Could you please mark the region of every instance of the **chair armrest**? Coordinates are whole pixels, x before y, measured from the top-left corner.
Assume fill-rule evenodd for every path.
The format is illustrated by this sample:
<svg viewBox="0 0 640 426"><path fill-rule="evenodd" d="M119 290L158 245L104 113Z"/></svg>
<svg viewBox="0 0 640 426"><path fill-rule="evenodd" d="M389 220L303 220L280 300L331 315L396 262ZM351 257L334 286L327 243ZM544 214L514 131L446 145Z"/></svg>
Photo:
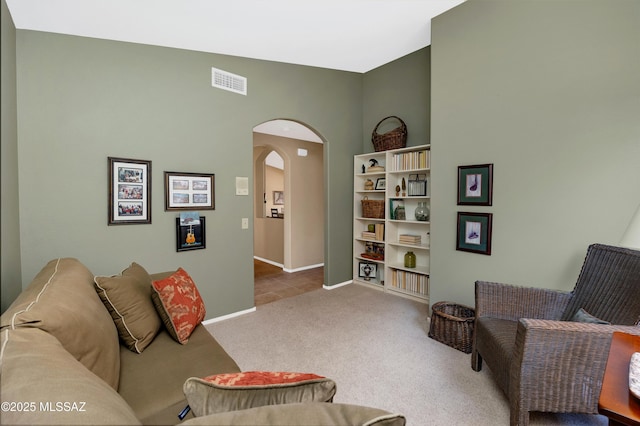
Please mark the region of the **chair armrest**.
<svg viewBox="0 0 640 426"><path fill-rule="evenodd" d="M512 404L519 400L519 405L529 411L597 413L597 406L613 332L620 331L631 334L640 335L640 327L531 319L521 319L518 324L514 354L510 370L510 390L513 394Z"/></svg>
<svg viewBox="0 0 640 426"><path fill-rule="evenodd" d="M572 296L572 293L549 289L517 286L492 282L476 281L475 288L476 317L487 316L504 319L515 320L522 318L534 318L555 320L560 318Z"/></svg>

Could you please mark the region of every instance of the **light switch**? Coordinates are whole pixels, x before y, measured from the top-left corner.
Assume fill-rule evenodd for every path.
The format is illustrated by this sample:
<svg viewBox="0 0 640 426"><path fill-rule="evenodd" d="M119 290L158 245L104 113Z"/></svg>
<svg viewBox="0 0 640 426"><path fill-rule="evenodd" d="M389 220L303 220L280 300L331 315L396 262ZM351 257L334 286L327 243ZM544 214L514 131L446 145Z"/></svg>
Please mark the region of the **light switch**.
<svg viewBox="0 0 640 426"><path fill-rule="evenodd" d="M241 224L241 228L244 229L248 229L249 225L249 223L248 218L242 218Z"/></svg>

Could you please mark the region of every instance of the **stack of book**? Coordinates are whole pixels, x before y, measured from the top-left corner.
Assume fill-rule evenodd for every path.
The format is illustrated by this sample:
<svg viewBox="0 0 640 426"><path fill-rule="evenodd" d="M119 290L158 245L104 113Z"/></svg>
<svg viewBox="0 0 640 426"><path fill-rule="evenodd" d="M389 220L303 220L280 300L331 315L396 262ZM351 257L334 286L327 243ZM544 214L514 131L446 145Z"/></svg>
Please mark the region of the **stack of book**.
<svg viewBox="0 0 640 426"><path fill-rule="evenodd" d="M384 224L378 223L379 224L375 224L374 231L363 231L362 234L362 238L364 239L380 241L384 241Z"/></svg>
<svg viewBox="0 0 640 426"><path fill-rule="evenodd" d="M399 242L402 243L416 245L420 245L421 243L421 236L419 235L405 234L400 234L399 237Z"/></svg>

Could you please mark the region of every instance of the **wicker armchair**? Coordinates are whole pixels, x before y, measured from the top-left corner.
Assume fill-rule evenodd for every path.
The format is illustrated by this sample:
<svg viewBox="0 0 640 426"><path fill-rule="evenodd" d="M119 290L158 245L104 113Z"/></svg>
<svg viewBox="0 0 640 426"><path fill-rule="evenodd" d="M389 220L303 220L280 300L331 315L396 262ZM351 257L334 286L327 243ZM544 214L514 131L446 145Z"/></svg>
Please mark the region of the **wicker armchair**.
<svg viewBox="0 0 640 426"><path fill-rule="evenodd" d="M507 396L510 404L510 425L528 425L530 411L546 412L597 413L603 376L613 331L619 331L640 335L640 251L598 244L590 245L574 290L566 292L537 288L528 288L480 281L476 282L476 320L474 329L471 360L474 371L480 371L483 359L487 362L499 385ZM609 321L612 325L570 321L580 308L600 319Z"/></svg>

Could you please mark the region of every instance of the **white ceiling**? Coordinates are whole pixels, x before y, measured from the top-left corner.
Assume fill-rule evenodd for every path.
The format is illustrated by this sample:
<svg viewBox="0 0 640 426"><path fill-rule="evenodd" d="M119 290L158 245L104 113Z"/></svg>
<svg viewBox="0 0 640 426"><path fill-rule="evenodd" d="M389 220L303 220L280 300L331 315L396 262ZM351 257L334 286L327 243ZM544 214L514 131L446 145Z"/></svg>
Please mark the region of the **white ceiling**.
<svg viewBox="0 0 640 426"><path fill-rule="evenodd" d="M371 70L430 45L431 19L465 0L179 0L5 0L17 29L40 31L214 53L361 73ZM258 126L254 130L258 132L321 143L321 139L307 127L291 121L275 120Z"/></svg>
<svg viewBox="0 0 640 426"><path fill-rule="evenodd" d="M463 0L177 0L6 0L16 28L185 49L363 73L430 45L430 19L465 1Z"/></svg>

